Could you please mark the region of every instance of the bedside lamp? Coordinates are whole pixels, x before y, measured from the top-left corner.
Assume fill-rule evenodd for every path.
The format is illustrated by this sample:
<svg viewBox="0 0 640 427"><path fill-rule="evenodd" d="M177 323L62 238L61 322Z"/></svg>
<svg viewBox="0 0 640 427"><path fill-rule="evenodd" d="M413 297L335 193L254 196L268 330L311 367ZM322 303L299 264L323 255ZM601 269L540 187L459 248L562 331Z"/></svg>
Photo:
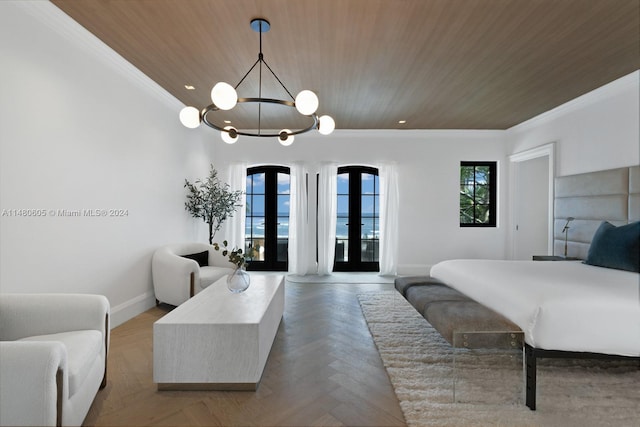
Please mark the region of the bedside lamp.
<svg viewBox="0 0 640 427"><path fill-rule="evenodd" d="M569 228L569 223L575 219L574 217L568 217L562 231L565 235L564 255L565 259L567 256L567 245L568 231L570 227Z"/></svg>

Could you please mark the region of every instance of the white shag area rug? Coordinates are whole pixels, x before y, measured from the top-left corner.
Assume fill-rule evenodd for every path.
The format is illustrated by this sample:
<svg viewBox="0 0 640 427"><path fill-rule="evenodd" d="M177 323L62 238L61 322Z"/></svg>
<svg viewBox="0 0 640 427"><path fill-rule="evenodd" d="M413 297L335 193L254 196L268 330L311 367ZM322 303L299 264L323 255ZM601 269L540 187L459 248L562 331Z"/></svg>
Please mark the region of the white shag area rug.
<svg viewBox="0 0 640 427"><path fill-rule="evenodd" d="M537 411L531 411L524 404L524 381L522 371L522 359L504 358L505 351L494 355L480 352L465 354L465 350L456 350L456 403L453 397L454 374L453 363L453 349L427 321L396 291L362 294L358 295L362 311L391 381L408 425L415 426L640 426L640 367L637 362L544 359L538 360L537 387Z"/></svg>

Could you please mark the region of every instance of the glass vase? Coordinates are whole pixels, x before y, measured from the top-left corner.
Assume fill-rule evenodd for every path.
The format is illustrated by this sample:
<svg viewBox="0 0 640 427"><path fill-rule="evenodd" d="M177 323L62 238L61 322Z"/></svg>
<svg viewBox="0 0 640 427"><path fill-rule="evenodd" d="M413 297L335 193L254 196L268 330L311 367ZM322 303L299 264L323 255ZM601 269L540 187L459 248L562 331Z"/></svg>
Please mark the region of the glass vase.
<svg viewBox="0 0 640 427"><path fill-rule="evenodd" d="M227 286L230 291L234 293L240 293L245 291L249 287L250 283L250 275L242 268L236 268L233 273L229 274L227 277Z"/></svg>

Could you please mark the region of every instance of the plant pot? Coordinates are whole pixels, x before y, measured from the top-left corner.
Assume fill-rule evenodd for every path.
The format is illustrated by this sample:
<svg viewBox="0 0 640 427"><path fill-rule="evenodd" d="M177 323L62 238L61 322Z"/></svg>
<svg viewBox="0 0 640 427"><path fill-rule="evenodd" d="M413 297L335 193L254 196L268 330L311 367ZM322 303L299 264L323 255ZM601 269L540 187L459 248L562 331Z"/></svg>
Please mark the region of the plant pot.
<svg viewBox="0 0 640 427"><path fill-rule="evenodd" d="M236 268L233 273L227 276L227 286L230 291L234 293L240 293L245 291L249 287L250 283L250 275L244 269L240 268Z"/></svg>

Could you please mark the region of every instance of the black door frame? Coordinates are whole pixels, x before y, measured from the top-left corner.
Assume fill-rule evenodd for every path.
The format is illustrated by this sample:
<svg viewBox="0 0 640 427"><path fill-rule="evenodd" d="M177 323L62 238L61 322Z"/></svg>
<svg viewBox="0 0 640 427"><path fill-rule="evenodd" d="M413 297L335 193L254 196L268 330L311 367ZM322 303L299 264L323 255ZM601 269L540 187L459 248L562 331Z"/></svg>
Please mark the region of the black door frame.
<svg viewBox="0 0 640 427"><path fill-rule="evenodd" d="M334 259L334 271L379 271L379 261L371 262L361 260L361 248L362 208L361 204L362 190L362 174L365 173L378 176L379 172L377 168L365 166L345 166L338 168L338 175L345 173L349 173L349 218L348 237L349 245L347 262L340 262ZM337 248L337 238L336 240L336 250Z"/></svg>
<svg viewBox="0 0 640 427"><path fill-rule="evenodd" d="M278 261L278 237L277 233L278 221L277 200L278 192L277 173L284 173L290 176L290 168L283 166L255 166L247 169L247 176L261 173L265 173L265 210L264 214L265 222L265 236L264 247L265 261L250 261L248 264L248 271L287 271L288 267L288 261ZM288 248L288 237L287 240L287 246L286 251Z"/></svg>

